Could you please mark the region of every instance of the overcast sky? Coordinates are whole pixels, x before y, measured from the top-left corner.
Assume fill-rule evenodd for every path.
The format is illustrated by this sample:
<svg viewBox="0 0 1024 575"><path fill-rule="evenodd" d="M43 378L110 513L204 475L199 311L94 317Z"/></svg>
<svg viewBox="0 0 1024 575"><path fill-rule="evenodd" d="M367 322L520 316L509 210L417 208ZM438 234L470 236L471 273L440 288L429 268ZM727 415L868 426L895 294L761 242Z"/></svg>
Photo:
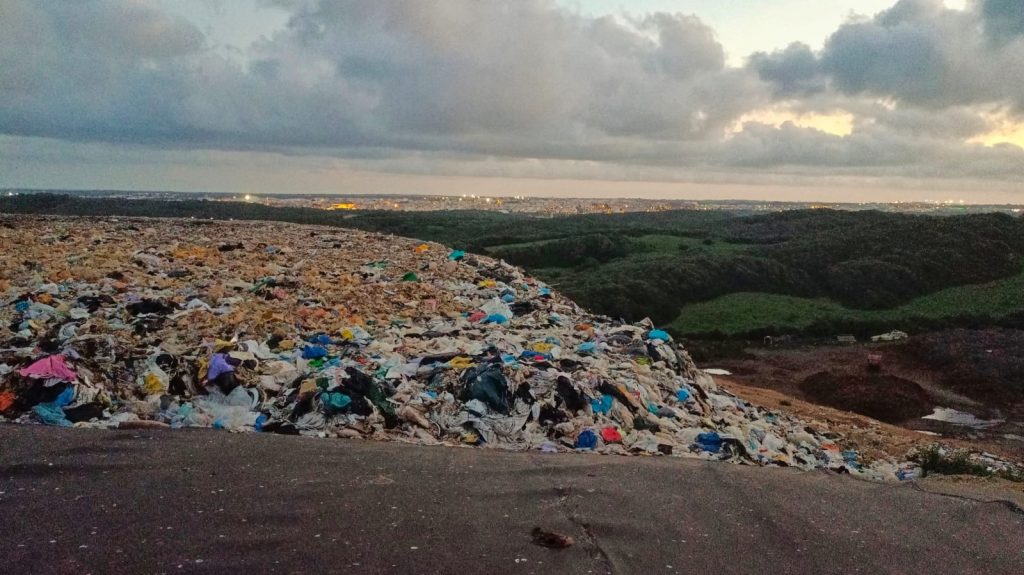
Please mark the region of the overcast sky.
<svg viewBox="0 0 1024 575"><path fill-rule="evenodd" d="M1020 0L507 0L0 0L0 187L173 189L237 192L448 193L850 200L962 199L973 202L1024 202L1024 3Z"/></svg>

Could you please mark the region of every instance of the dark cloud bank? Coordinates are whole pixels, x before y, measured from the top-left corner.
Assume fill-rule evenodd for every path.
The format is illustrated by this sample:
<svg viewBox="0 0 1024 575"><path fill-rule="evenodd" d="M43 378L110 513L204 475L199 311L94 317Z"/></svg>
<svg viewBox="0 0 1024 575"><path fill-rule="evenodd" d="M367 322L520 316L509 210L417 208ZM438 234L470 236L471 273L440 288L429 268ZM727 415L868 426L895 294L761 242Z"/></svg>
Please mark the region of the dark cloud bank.
<svg viewBox="0 0 1024 575"><path fill-rule="evenodd" d="M292 13L287 28L235 55L211 48L214 43L195 24L142 3L123 0L3 0L0 9L0 131L8 136L179 149L257 150L391 160L413 153L444 160L481 157L577 160L665 169L749 172L753 171L921 177L964 177L1010 181L1024 176L1024 151L1012 145L985 147L963 141L992 130L992 117L1024 119L1024 1L980 0L962 11L944 9L940 0L903 0L871 18L847 22L834 32L819 52L799 43L777 52L752 54L744 67L730 67L712 29L694 16L674 14L589 19L543 0L345 1L290 0L275 2ZM842 136L792 124L747 123L737 133L730 129L745 114L772 106L807 114L851 113L855 118L853 133Z"/></svg>

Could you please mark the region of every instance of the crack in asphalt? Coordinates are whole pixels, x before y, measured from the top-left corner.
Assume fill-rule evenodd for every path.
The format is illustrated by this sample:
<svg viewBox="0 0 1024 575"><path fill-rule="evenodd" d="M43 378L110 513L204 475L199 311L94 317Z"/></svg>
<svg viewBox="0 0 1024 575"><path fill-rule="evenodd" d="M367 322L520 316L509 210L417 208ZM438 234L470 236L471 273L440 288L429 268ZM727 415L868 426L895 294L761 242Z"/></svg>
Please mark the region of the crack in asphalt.
<svg viewBox="0 0 1024 575"><path fill-rule="evenodd" d="M984 499L970 496L939 491L932 491L921 486L917 480L913 480L899 483L886 483L863 477L848 474L843 476L850 480L863 482L872 485L882 485L892 489L899 489L908 488L931 495L947 497L984 504L994 504L1001 505L1008 508L1012 512L1018 514L1024 514L1024 507L1022 507L1015 502L1008 499ZM831 475L832 472L823 470L824 473Z"/></svg>
<svg viewBox="0 0 1024 575"><path fill-rule="evenodd" d="M615 575L617 571L611 558L607 551L603 548L591 526L578 515L577 510L568 501L570 496L571 488L559 484L557 480L552 477L549 469L542 465L540 461L532 457L528 457L528 461L536 468L543 472L557 496L557 507L565 518L582 532L581 543L591 548L594 552L595 558L608 574Z"/></svg>
<svg viewBox="0 0 1024 575"><path fill-rule="evenodd" d="M587 523L576 513L568 502L570 494L571 488L554 485L555 493L558 494L558 507L566 518L583 532L585 536L585 542L595 549L597 553L596 557L602 566L604 566L608 573L612 574L616 573L613 562L606 550L602 547L590 525Z"/></svg>
<svg viewBox="0 0 1024 575"><path fill-rule="evenodd" d="M982 499L960 494L948 493L928 490L915 482L910 482L910 488L922 493L933 495L946 497L983 504L993 504L1002 506L1014 513L1024 515L1024 509L1011 500L1005 499Z"/></svg>

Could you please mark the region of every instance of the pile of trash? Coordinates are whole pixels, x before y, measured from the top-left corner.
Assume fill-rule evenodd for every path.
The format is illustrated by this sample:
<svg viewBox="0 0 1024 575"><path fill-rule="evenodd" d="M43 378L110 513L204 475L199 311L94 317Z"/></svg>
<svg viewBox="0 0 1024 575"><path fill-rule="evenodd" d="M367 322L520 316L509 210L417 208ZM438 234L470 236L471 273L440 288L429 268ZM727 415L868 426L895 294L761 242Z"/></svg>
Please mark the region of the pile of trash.
<svg viewBox="0 0 1024 575"><path fill-rule="evenodd" d="M827 430L745 402L717 386L670 336L646 321L633 324L590 314L542 283L503 262L408 239L339 229L282 224L174 220L35 218L0 219L0 417L23 423L89 427L169 426L191 427L528 450L688 456L759 464L831 469L882 479L912 477L914 464L887 461L861 462L856 451L844 450Z"/></svg>

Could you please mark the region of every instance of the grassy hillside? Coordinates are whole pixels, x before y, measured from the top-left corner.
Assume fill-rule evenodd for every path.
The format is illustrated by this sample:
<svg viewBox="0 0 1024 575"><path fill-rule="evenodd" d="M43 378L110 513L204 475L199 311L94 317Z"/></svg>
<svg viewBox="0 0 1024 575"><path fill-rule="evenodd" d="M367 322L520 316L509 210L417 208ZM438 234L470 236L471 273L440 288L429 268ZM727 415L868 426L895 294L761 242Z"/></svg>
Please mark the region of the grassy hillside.
<svg viewBox="0 0 1024 575"><path fill-rule="evenodd" d="M798 333L814 325L836 324L848 327L860 324L880 326L890 322L894 327L913 325L925 320L938 320L968 317L977 318L989 318L995 321L1020 313L1024 308L1024 272L1008 278L982 284L954 287L916 298L908 303L891 309L875 310L862 310L850 309L825 298L805 298L763 293L734 293L708 301L684 306L675 320L668 324L675 333L692 335L719 332L728 336L756 333L763 330L779 333Z"/></svg>

